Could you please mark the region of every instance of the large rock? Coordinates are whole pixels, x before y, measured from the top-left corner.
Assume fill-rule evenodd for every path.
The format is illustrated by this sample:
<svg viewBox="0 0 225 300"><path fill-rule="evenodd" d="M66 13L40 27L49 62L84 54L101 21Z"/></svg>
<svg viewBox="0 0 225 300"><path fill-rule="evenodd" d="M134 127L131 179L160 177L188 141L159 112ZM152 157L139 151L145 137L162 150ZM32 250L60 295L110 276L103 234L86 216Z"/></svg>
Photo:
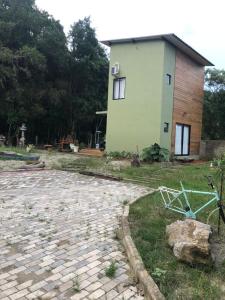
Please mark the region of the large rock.
<svg viewBox="0 0 225 300"><path fill-rule="evenodd" d="M194 263L207 264L211 261L210 252L209 237L212 232L210 226L192 219L187 219L183 221L177 221L166 227L166 234L168 238L168 242L171 247L173 247L173 253L179 260L184 261L190 263Z"/></svg>

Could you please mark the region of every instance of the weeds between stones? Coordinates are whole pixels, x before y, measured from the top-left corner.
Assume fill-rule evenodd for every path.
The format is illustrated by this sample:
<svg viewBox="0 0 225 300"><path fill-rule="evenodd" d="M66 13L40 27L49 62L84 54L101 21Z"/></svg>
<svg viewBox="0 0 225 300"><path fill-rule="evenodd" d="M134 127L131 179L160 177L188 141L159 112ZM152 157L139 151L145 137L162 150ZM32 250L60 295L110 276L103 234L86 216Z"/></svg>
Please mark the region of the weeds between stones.
<svg viewBox="0 0 225 300"><path fill-rule="evenodd" d="M115 274L117 269L116 262L114 261L112 261L110 265L105 270L105 275L110 278L114 278L115 276Z"/></svg>
<svg viewBox="0 0 225 300"><path fill-rule="evenodd" d="M80 293L80 285L78 275L76 275L76 276L73 280L73 287L72 287L74 292L78 293L79 291Z"/></svg>

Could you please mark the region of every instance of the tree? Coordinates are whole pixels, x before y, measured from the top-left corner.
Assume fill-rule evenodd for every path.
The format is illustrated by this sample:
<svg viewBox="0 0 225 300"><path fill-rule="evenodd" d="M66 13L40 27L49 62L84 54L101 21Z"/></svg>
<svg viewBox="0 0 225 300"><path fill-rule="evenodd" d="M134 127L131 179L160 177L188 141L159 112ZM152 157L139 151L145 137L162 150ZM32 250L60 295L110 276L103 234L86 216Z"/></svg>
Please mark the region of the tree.
<svg viewBox="0 0 225 300"><path fill-rule="evenodd" d="M91 28L89 17L79 21L73 25L68 40L66 37L62 25L46 12L36 8L34 0L0 0L0 123L1 133L8 135L8 139L15 141L19 127L24 121L28 125L27 137L31 143L35 141L35 136L39 136L40 143L52 143L62 137L75 132L78 139L86 142L89 131L94 131L95 119L95 111L106 108L107 89L108 61L103 49L99 44L96 38L94 29Z"/></svg>
<svg viewBox="0 0 225 300"><path fill-rule="evenodd" d="M82 19L72 25L69 35L69 43L71 54L72 65L71 70L71 92L73 97L72 104L72 120L73 126L77 132L79 138L87 140L87 135L94 132L96 123L95 111L106 109L108 76L108 60L105 51L99 44L95 34L95 30L91 28L90 17Z"/></svg>
<svg viewBox="0 0 225 300"><path fill-rule="evenodd" d="M0 115L0 120L8 125L8 138L10 139L12 130L16 134L18 125L23 121L33 117L33 109L37 114L37 108L40 109L36 92L38 92L39 85L36 84L44 74L46 66L45 58L37 49L24 46L19 50L14 52L9 49L4 47L0 47L0 90L1 94L0 101L1 106Z"/></svg>
<svg viewBox="0 0 225 300"><path fill-rule="evenodd" d="M32 136L39 135L44 142L56 136L61 126L63 126L63 130L67 130L65 121L67 118L65 114L62 121L63 110L62 107L66 97L68 81L69 52L67 46L67 41L62 26L45 12L39 11L35 5L33 0L0 0L0 18L1 22L0 31L1 48L0 57L0 104L4 109L0 115L0 124L3 129L8 125L8 135L15 135L18 130L18 126L23 122L29 122L28 135Z"/></svg>
<svg viewBox="0 0 225 300"><path fill-rule="evenodd" d="M225 70L212 69L208 69L205 74L205 85L206 85L204 98L203 119L203 139L225 139Z"/></svg>

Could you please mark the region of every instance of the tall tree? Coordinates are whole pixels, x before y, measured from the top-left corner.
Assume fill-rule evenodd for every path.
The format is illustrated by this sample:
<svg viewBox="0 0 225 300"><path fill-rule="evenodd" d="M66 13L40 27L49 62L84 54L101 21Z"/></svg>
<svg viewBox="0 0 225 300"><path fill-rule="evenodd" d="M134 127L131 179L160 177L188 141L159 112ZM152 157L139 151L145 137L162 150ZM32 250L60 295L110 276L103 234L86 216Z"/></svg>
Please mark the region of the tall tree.
<svg viewBox="0 0 225 300"><path fill-rule="evenodd" d="M212 69L208 69L205 74L205 86L206 84L204 100L203 119L203 139L225 139L225 70Z"/></svg>
<svg viewBox="0 0 225 300"><path fill-rule="evenodd" d="M71 90L73 97L72 121L79 138L87 140L87 135L94 132L96 123L95 111L102 110L106 108L108 74L108 60L104 49L100 46L96 37L95 31L91 26L90 18L87 17L82 20L80 20L72 25L69 35L69 43L71 54L72 63L71 70Z"/></svg>
<svg viewBox="0 0 225 300"><path fill-rule="evenodd" d="M0 0L0 39L1 43L0 64L0 105L5 108L0 115L0 121L1 129L8 125L8 135L12 133L16 134L18 126L23 122L29 122L28 130L29 136L40 135L45 143L47 140L57 136L59 129L66 131L66 122L67 117L63 113L62 107L67 93L68 78L69 52L67 46L67 41L62 26L45 12L39 11L35 5L33 0Z"/></svg>
<svg viewBox="0 0 225 300"><path fill-rule="evenodd" d="M3 128L8 124L8 138L10 138L13 131L16 134L19 123L30 119L35 118L36 114L41 112L41 108L38 94L40 89L40 85L36 83L42 81L46 70L46 64L45 57L36 49L25 46L14 52L8 48L0 47L0 103L1 107L0 114L0 124Z"/></svg>
<svg viewBox="0 0 225 300"><path fill-rule="evenodd" d="M79 141L87 141L88 131L94 131L95 111L106 107L108 63L105 53L96 39L95 32L91 27L89 17L79 21L72 26L68 41L65 35L61 24L46 12L36 8L34 0L0 0L0 122L0 133L6 133L11 140L18 134L18 129L22 122L26 122L28 128L27 135L30 142L34 142L35 136L39 136L39 141L43 143L50 143L59 138L75 132Z"/></svg>

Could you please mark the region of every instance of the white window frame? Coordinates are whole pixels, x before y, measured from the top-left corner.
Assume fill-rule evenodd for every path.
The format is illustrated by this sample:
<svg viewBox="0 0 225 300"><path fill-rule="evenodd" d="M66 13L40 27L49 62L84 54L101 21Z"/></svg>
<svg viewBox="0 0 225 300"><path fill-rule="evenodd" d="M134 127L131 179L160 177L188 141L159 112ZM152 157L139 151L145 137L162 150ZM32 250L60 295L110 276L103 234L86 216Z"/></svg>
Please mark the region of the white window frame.
<svg viewBox="0 0 225 300"><path fill-rule="evenodd" d="M126 77L120 77L122 78L117 78L113 80L113 100L116 100L125 99L126 80Z"/></svg>

